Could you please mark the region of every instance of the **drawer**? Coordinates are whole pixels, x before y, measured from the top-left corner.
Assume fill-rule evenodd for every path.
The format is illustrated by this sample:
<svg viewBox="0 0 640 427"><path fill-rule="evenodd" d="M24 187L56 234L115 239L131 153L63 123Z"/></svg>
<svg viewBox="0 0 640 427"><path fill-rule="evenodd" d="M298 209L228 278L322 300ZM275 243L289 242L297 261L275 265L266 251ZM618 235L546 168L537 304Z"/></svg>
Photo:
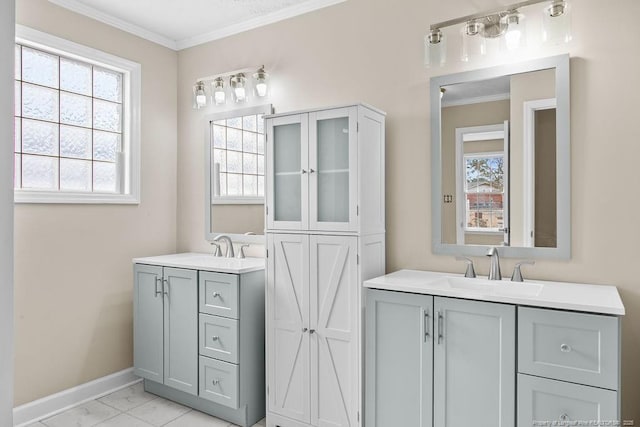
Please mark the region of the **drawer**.
<svg viewBox="0 0 640 427"><path fill-rule="evenodd" d="M239 314L238 306L239 294L239 279L237 275L232 274L205 272L200 272L199 285L199 311L203 313L231 318L237 319Z"/></svg>
<svg viewBox="0 0 640 427"><path fill-rule="evenodd" d="M618 408L618 393L614 391L525 375L518 374L518 427L528 427L539 425L619 425L607 422L619 421Z"/></svg>
<svg viewBox="0 0 640 427"><path fill-rule="evenodd" d="M239 370L237 365L201 356L199 359L199 395L200 397L231 408L238 409L239 405Z"/></svg>
<svg viewBox="0 0 640 427"><path fill-rule="evenodd" d="M619 319L616 317L520 307L518 313L518 372L614 390L618 390L619 366Z"/></svg>
<svg viewBox="0 0 640 427"><path fill-rule="evenodd" d="M238 363L238 351L239 345L238 324L238 320L204 314L199 314L199 352L201 355L225 361L231 363Z"/></svg>

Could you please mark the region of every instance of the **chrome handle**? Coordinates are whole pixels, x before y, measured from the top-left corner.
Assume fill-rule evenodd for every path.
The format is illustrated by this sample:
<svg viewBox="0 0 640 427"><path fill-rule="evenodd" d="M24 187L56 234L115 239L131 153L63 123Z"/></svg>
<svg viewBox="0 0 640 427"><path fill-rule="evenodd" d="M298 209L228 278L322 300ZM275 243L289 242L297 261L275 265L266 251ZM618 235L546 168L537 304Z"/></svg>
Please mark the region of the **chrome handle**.
<svg viewBox="0 0 640 427"><path fill-rule="evenodd" d="M212 298L216 298L220 297L220 293L218 292L213 292L212 296L214 297Z"/></svg>
<svg viewBox="0 0 640 427"><path fill-rule="evenodd" d="M443 338L443 316L442 312L438 312L438 344L440 344Z"/></svg>
<svg viewBox="0 0 640 427"><path fill-rule="evenodd" d="M570 419L569 415L565 413L566 414L562 414L559 418L560 421L566 421L570 420Z"/></svg>
<svg viewBox="0 0 640 427"><path fill-rule="evenodd" d="M562 345L561 343L560 350L563 352L567 353L572 351L572 349L570 345L563 343Z"/></svg>
<svg viewBox="0 0 640 427"><path fill-rule="evenodd" d="M430 336L429 331L429 320L430 316L428 311L426 309L424 312L424 326L425 330L424 335L424 341L425 343L428 342Z"/></svg>
<svg viewBox="0 0 640 427"><path fill-rule="evenodd" d="M311 174L315 173L315 170L314 169L310 169L309 172Z"/></svg>
<svg viewBox="0 0 640 427"><path fill-rule="evenodd" d="M221 382L217 379L216 379L212 381L212 383L214 386L219 385L219 382Z"/></svg>
<svg viewBox="0 0 640 427"><path fill-rule="evenodd" d="M302 169L301 172L301 174L305 174L308 172L304 169Z"/></svg>
<svg viewBox="0 0 640 427"><path fill-rule="evenodd" d="M212 340L214 341L218 341L219 340L219 336L212 336Z"/></svg>
<svg viewBox="0 0 640 427"><path fill-rule="evenodd" d="M161 283L162 281L162 279L160 278L156 278L155 287L155 296L157 299L157 296L162 294L163 292L162 290L158 290L158 283Z"/></svg>
<svg viewBox="0 0 640 427"><path fill-rule="evenodd" d="M309 332L310 334L314 334L316 332L315 329L310 329Z"/></svg>
<svg viewBox="0 0 640 427"><path fill-rule="evenodd" d="M162 288L164 296L165 294L168 298L169 294L169 283L168 279L162 279L163 284Z"/></svg>
<svg viewBox="0 0 640 427"><path fill-rule="evenodd" d="M308 330L309 329L305 327L303 328L302 329L302 333L306 333Z"/></svg>
<svg viewBox="0 0 640 427"><path fill-rule="evenodd" d="M476 277L475 268L474 270L473 260L467 257L457 256L456 255L456 260L460 261L464 261L467 263L467 267L465 273L465 277L470 278L474 278Z"/></svg>

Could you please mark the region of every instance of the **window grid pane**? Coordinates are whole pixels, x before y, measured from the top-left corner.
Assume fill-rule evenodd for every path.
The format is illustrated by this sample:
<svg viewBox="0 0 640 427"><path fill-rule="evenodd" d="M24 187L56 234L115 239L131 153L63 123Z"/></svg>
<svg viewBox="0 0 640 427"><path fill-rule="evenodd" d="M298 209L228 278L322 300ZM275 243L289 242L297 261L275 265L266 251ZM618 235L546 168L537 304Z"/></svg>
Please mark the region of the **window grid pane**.
<svg viewBox="0 0 640 427"><path fill-rule="evenodd" d="M212 154L212 173L217 173L217 182L220 188L219 197L238 197L255 198L264 196L264 131L263 114L258 115L240 116L211 122Z"/></svg>
<svg viewBox="0 0 640 427"><path fill-rule="evenodd" d="M15 49L16 66L15 71L15 167L14 188L54 191L96 192L117 193L118 177L120 170L118 155L122 150L123 126L123 74L42 50L16 44Z"/></svg>
<svg viewBox="0 0 640 427"><path fill-rule="evenodd" d="M504 209L503 205L504 191L504 174L503 170L504 154L480 154L465 155L465 175L464 179L465 193L465 216L466 228L473 231L499 232L504 226Z"/></svg>

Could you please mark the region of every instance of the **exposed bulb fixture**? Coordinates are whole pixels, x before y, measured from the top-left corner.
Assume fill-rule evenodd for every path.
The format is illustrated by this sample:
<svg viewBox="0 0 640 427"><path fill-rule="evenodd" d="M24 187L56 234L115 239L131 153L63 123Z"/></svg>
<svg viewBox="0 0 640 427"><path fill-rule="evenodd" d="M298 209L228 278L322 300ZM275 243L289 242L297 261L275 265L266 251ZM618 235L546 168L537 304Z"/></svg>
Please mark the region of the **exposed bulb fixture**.
<svg viewBox="0 0 640 427"><path fill-rule="evenodd" d="M207 97L205 91L205 86L202 81L198 81L194 86L194 108L198 109L206 107L207 103Z"/></svg>
<svg viewBox="0 0 640 427"><path fill-rule="evenodd" d="M571 30L571 21L569 13L569 6L567 2L562 0L553 0L549 6L544 9L543 20L543 41L549 43L567 43L572 39Z"/></svg>
<svg viewBox="0 0 640 427"><path fill-rule="evenodd" d="M481 25L478 21L474 20L470 21L468 21L465 25L465 34L468 36L474 36L479 34L481 30Z"/></svg>
<svg viewBox="0 0 640 427"><path fill-rule="evenodd" d="M440 29L433 29L425 38L425 66L436 65L443 65L446 60L446 45L444 35Z"/></svg>
<svg viewBox="0 0 640 427"><path fill-rule="evenodd" d="M246 78L244 73L240 73L233 75L230 79L230 87L231 85L234 100L236 103L240 103L245 102L247 98L246 93Z"/></svg>
<svg viewBox="0 0 640 427"><path fill-rule="evenodd" d="M268 92L268 81L269 75L265 71L263 65L257 72L253 74L254 82L255 94L259 97L265 97Z"/></svg>
<svg viewBox="0 0 640 427"><path fill-rule="evenodd" d="M567 6L565 1L554 1L547 9L549 16L554 18L562 16L565 12Z"/></svg>
<svg viewBox="0 0 640 427"><path fill-rule="evenodd" d="M507 29L505 35L505 40L507 49L513 51L520 47L521 40L522 36L522 31L521 16L516 9L508 13L505 18Z"/></svg>
<svg viewBox="0 0 640 427"><path fill-rule="evenodd" d="M220 105L225 104L226 100L226 94L224 88L224 79L221 77L216 77L212 83L212 94L213 101L215 105Z"/></svg>

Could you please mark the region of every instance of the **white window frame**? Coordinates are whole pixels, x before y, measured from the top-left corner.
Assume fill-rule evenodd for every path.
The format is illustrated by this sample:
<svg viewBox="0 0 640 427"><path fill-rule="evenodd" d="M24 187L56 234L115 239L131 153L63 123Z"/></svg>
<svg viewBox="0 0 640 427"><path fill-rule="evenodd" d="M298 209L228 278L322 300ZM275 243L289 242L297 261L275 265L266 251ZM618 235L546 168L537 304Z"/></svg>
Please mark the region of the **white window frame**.
<svg viewBox="0 0 640 427"><path fill-rule="evenodd" d="M123 74L122 135L122 153L118 168L118 182L120 182L120 193L79 192L21 189L14 189L14 203L54 203L77 204L140 204L140 150L141 64L113 55L21 25L16 25L16 43L87 63L118 72Z"/></svg>
<svg viewBox="0 0 640 427"><path fill-rule="evenodd" d="M463 189L462 200L464 201L463 206L464 213L463 216L464 221L463 230L465 233L472 234L479 234L494 235L503 233L502 229L493 227L481 228L483 227L469 227L467 224L467 220L470 212L467 205L467 195L470 194L465 187L467 186L463 182ZM467 158L503 158L503 165L506 161L504 152L495 152L484 152L464 154L463 157L463 161L466 166ZM491 192L486 194L492 195L497 194L502 194L504 204L505 197L504 187L502 193L495 193ZM464 177L466 182L466 169L465 167L464 176L459 178L461 179ZM503 213L504 211L504 205L503 206Z"/></svg>

